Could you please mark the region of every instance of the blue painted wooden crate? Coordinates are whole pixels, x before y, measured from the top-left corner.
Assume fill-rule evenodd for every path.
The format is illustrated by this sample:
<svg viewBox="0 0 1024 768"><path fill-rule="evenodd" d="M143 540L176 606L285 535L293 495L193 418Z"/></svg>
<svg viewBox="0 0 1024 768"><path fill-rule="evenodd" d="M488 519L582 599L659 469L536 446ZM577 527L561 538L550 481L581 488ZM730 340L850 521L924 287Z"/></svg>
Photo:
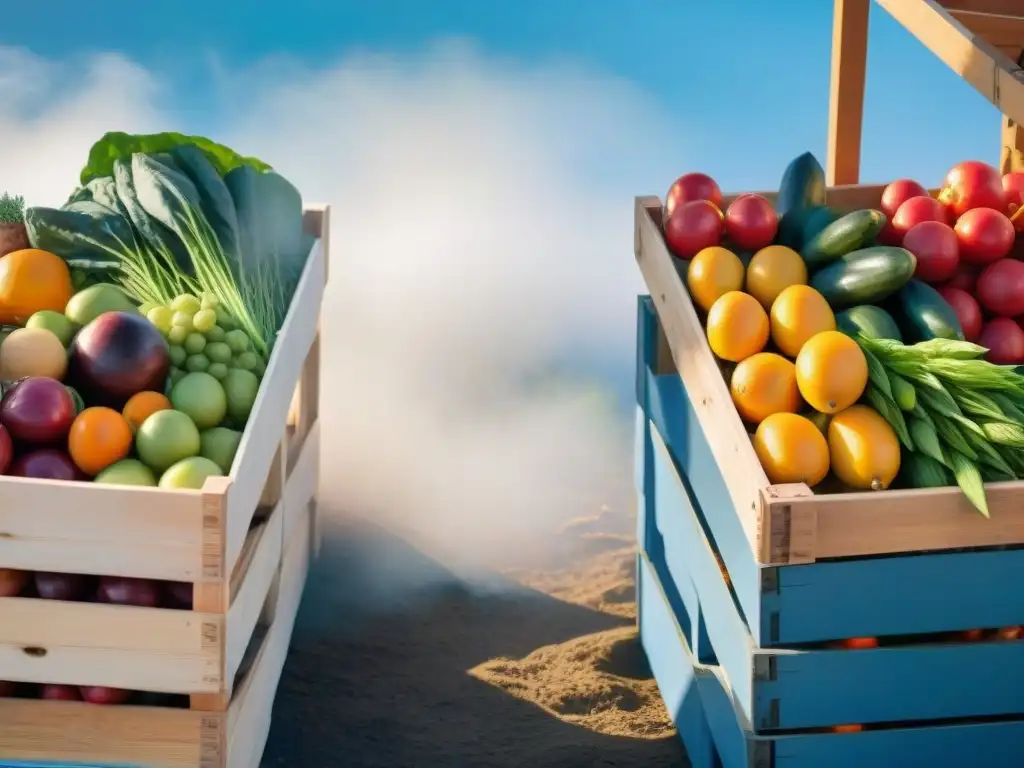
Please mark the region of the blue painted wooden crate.
<svg viewBox="0 0 1024 768"><path fill-rule="evenodd" d="M723 457L721 433L740 423L673 263L651 266L651 227L664 251L649 200L638 203L637 251L654 297L640 299L638 320L637 433L638 533L645 553L639 564L641 631L657 679L696 765L818 766L823 765L1020 765L1024 732L1024 642L952 642L947 632L982 627L1006 627L1024 624L1024 602L1015 587L1024 569L1024 551L996 546L1016 542L1022 509L1005 502L1023 493L1019 482L988 489L1003 502L987 522L952 498L958 489L815 497L809 490L760 485L750 517L736 502L736 478L763 476L745 433ZM912 530L900 536L891 519L880 538L854 529L846 558L837 554L836 509L864 525L879 521L877 508L904 525L914 517L913 501L922 526L935 525L938 530ZM825 641L881 635L881 649L839 650ZM825 536L806 524L808 517L827 517ZM868 724L864 732L832 733L832 726ZM794 507L800 507L796 530L780 525ZM988 548L955 551L991 536ZM689 311L698 332L682 325Z"/></svg>

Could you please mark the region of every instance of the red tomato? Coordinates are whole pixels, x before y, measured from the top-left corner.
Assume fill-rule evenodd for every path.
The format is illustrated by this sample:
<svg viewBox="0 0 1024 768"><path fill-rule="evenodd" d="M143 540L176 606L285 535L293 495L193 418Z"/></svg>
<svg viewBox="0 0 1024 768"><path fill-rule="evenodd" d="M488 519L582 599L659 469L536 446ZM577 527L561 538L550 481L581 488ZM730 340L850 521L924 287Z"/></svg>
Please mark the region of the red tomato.
<svg viewBox="0 0 1024 768"><path fill-rule="evenodd" d="M682 175L674 182L667 193L664 208L664 215L666 220L673 215L676 209L688 202L702 200L710 201L720 208L722 203L723 196L717 183L709 176L702 173L695 172Z"/></svg>
<svg viewBox="0 0 1024 768"><path fill-rule="evenodd" d="M704 248L720 244L724 227L724 218L720 209L713 202L702 200L683 203L665 223L665 241L669 248L677 257L688 260Z"/></svg>
<svg viewBox="0 0 1024 768"><path fill-rule="evenodd" d="M955 230L959 242L961 259L967 262L980 265L989 264L1008 255L1014 245L1015 235L1014 229L1008 218L997 210L983 207L971 209L960 216L955 226Z"/></svg>
<svg viewBox="0 0 1024 768"><path fill-rule="evenodd" d="M940 193L939 200L948 205L957 219L969 210L980 208L992 208L1001 212L1006 209L1006 196L998 170L988 164L978 161L967 161L954 166L947 175L944 186Z"/></svg>
<svg viewBox="0 0 1024 768"><path fill-rule="evenodd" d="M883 245L896 246L901 246L901 238L894 228L890 220L883 227L877 237L878 242Z"/></svg>
<svg viewBox="0 0 1024 768"><path fill-rule="evenodd" d="M977 266L965 263L961 260L960 264L951 280L945 284L945 287L959 288L973 295L980 270Z"/></svg>
<svg viewBox="0 0 1024 768"><path fill-rule="evenodd" d="M880 205L880 209L890 221L894 216L899 207L907 200L913 197L923 196L928 197L928 190L917 182L909 179L899 179L889 184L882 193Z"/></svg>
<svg viewBox="0 0 1024 768"><path fill-rule="evenodd" d="M1024 313L1024 263L1013 259L1003 258L987 266L978 278L976 294L982 306L995 315L1006 317L1015 317Z"/></svg>
<svg viewBox="0 0 1024 768"><path fill-rule="evenodd" d="M729 240L741 248L756 251L770 244L775 237L778 227L778 216L773 206L763 197L753 194L746 194L738 197L729 206L725 215L725 231Z"/></svg>
<svg viewBox="0 0 1024 768"><path fill-rule="evenodd" d="M122 689L96 686L81 686L80 691L81 695L84 700L90 703L104 705L114 705L121 704L127 701L131 695L131 691Z"/></svg>
<svg viewBox="0 0 1024 768"><path fill-rule="evenodd" d="M958 318L967 341L974 342L980 333L983 325L983 318L979 302L967 291L955 287L947 286L939 289L940 295L950 304Z"/></svg>
<svg viewBox="0 0 1024 768"><path fill-rule="evenodd" d="M947 223L935 221L923 221L910 228L903 237L902 245L917 258L915 276L928 283L938 283L951 279L956 272L959 262L959 248L956 233Z"/></svg>
<svg viewBox="0 0 1024 768"><path fill-rule="evenodd" d="M79 701L83 700L76 686L54 684L46 684L41 687L40 698L47 700Z"/></svg>
<svg viewBox="0 0 1024 768"><path fill-rule="evenodd" d="M903 238L913 226L926 221L947 222L947 213L943 204L929 196L917 196L909 199L900 205L893 217L891 223L898 243L902 243Z"/></svg>
<svg viewBox="0 0 1024 768"><path fill-rule="evenodd" d="M998 317L989 321L983 328L977 341L979 345L989 350L985 356L988 361L997 364L1010 364L1015 365L1024 363L1024 332L1019 325L1009 318Z"/></svg>
<svg viewBox="0 0 1024 768"><path fill-rule="evenodd" d="M1024 204L1024 171L1015 171L1005 174L1002 178L1002 184L1007 200L1007 211L1017 232L1024 232L1024 215L1014 216Z"/></svg>

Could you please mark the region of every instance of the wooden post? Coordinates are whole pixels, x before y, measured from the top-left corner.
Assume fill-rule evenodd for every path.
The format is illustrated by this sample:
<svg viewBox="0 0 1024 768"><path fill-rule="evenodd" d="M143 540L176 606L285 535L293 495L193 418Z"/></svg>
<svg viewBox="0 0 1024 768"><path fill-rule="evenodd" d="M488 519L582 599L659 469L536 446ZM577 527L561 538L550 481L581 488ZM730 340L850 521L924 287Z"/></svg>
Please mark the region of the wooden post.
<svg viewBox="0 0 1024 768"><path fill-rule="evenodd" d="M870 0L834 0L828 148L826 174L826 182L828 186L858 183L866 70L868 27Z"/></svg>
<svg viewBox="0 0 1024 768"><path fill-rule="evenodd" d="M1024 127L1011 118L1003 116L1002 149L1000 163L1000 171L1004 174L1014 171L1024 171Z"/></svg>

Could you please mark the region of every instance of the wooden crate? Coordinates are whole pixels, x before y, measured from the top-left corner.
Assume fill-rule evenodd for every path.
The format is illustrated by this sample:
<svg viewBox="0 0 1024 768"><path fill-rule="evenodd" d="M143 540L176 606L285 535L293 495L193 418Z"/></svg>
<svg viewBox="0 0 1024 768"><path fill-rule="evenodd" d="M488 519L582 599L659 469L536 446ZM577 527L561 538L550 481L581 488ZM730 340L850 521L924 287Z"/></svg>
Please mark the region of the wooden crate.
<svg viewBox="0 0 1024 768"><path fill-rule="evenodd" d="M316 498L319 475L319 314L327 277L329 207L308 208L304 218L307 233L317 236L271 358L229 476L209 479L200 491L135 488L0 477L0 567L191 582L194 608L189 611L20 598L0 598L0 681L104 686L186 696L187 708L102 705L0 698L0 760L46 760L108 766L239 768L257 765L269 726L270 707L283 664L310 554L317 548Z"/></svg>
<svg viewBox="0 0 1024 768"><path fill-rule="evenodd" d="M726 490L726 471L714 456L709 425L701 419L701 403L671 362L653 301L645 296L639 301L636 457L638 528L642 554L638 566L640 636L659 687L696 768L802 768L871 766L1019 766L1024 728L1024 642L991 640L965 642L938 631L1024 624L1024 603L1017 594L1016 578L1024 573L1024 550L990 550L821 561L810 564L762 564L742 536L738 517ZM882 648L853 650L820 641L882 635ZM836 726L865 724L862 732L832 732Z"/></svg>

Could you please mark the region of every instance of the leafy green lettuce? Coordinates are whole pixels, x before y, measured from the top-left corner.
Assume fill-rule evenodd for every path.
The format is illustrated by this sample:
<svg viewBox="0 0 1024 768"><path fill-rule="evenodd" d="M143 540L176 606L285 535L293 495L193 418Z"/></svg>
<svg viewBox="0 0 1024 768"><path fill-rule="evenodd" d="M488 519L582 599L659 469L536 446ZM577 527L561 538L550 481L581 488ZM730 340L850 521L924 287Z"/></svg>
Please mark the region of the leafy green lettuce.
<svg viewBox="0 0 1024 768"><path fill-rule="evenodd" d="M88 162L81 172L80 183L84 186L95 178L113 176L114 162L119 159L130 161L133 154L138 153L152 154L169 152L183 145L195 145L202 151L221 176L238 167L247 166L262 171L270 170L270 166L258 159L240 155L229 148L200 136L188 136L174 132L140 135L136 135L119 132L108 132L91 147Z"/></svg>

